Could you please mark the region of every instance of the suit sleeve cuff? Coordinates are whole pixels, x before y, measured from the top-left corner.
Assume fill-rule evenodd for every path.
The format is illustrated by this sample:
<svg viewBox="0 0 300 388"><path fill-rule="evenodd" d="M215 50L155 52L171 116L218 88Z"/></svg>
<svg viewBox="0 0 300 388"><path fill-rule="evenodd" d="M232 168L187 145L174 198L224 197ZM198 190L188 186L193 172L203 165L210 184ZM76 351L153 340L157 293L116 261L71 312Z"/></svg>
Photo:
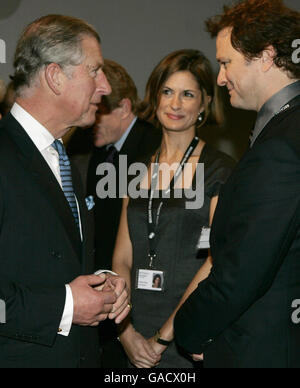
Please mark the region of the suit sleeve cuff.
<svg viewBox="0 0 300 388"><path fill-rule="evenodd" d="M69 285L66 285L66 299L65 306L61 322L59 326L59 329L58 334L64 336L68 336L71 330L73 320L73 316L74 304L73 297L71 289Z"/></svg>

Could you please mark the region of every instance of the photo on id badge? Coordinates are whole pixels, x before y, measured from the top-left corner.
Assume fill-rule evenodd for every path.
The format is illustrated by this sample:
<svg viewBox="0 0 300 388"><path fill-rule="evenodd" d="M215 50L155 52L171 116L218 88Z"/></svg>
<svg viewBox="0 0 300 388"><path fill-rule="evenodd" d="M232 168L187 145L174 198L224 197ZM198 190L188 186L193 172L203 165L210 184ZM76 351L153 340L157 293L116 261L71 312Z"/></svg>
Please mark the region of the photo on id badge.
<svg viewBox="0 0 300 388"><path fill-rule="evenodd" d="M165 274L163 271L153 270L147 270L141 269L137 271L137 274L136 289L141 290L156 291L160 291L160 292L164 291L165 278Z"/></svg>

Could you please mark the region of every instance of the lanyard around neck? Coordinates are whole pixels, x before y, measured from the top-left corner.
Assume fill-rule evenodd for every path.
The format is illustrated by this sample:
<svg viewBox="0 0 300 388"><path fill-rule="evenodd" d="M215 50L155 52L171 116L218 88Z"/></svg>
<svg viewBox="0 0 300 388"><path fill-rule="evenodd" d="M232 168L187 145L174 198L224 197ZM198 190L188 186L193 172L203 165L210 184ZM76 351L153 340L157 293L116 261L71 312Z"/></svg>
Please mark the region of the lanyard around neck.
<svg viewBox="0 0 300 388"><path fill-rule="evenodd" d="M154 267L153 266L153 260L157 257L156 253L157 239L157 230L161 213L161 210L163 206L163 200L161 201L157 211L156 220L155 225L153 218L153 200L157 185L159 177L159 164L160 152L158 152L155 162L154 169L151 181L151 189L148 206L148 230L149 248L150 248L148 257L150 258L150 268ZM162 198L167 198L167 195L173 190L178 179L180 175L183 171L187 162L193 153L196 148L198 144L200 139L197 137L195 137L190 144L187 149L182 159L178 168L175 173L173 178L167 190L162 193Z"/></svg>

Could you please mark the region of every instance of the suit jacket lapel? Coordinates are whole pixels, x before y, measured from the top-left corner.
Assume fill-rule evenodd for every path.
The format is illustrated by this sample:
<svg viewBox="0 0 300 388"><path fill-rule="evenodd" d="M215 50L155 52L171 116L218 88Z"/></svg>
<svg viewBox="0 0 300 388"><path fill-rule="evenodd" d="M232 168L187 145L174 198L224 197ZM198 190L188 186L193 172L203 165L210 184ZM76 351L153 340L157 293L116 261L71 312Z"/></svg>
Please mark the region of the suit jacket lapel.
<svg viewBox="0 0 300 388"><path fill-rule="evenodd" d="M37 186L40 191L49 202L57 215L58 221L62 223L71 242L76 253L81 257L81 245L80 236L71 209L59 184L44 158L21 126L10 114L6 119L7 121L5 128L12 140L20 150L18 156L24 167L37 185Z"/></svg>
<svg viewBox="0 0 300 388"><path fill-rule="evenodd" d="M300 107L300 96L298 96L292 100L288 103L289 107L285 110L284 110L275 116L269 121L256 140L253 145L253 146L261 141L267 136L274 126L274 124L279 120L283 120L284 116L289 114L292 110L299 109Z"/></svg>
<svg viewBox="0 0 300 388"><path fill-rule="evenodd" d="M81 181L79 173L76 168L72 165L71 164L72 172L73 186L74 190L77 200L79 208L81 225L82 235L83 240L81 245L82 255L82 265L85 261L86 257L86 249L89 230L87 222L87 208L83 191L83 187Z"/></svg>
<svg viewBox="0 0 300 388"><path fill-rule="evenodd" d="M138 125L138 120L137 120L130 132L126 140L121 149L120 154L123 155L127 155L128 157L128 166L134 162L136 158L137 153L142 150L139 150L139 146L143 134L141 130L139 130Z"/></svg>

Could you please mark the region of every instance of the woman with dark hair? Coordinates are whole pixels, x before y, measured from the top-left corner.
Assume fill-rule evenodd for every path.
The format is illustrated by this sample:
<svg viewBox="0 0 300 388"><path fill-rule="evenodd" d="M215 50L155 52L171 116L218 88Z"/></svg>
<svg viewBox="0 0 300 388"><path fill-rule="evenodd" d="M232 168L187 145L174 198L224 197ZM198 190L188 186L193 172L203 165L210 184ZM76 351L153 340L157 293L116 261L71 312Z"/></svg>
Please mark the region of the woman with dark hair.
<svg viewBox="0 0 300 388"><path fill-rule="evenodd" d="M161 123L157 114L157 110L160 100L160 95L164 93L162 89L165 82L174 74L181 72L188 72L193 77L197 84L197 88L201 95L201 105L198 119L195 124L196 129L199 129L206 124L222 124L223 120L223 112L222 105L219 94L219 90L214 79L214 75L209 61L199 50L182 50L173 52L163 59L153 71L147 83L145 99L140 106L140 117L152 123L156 126L162 128L163 124Z"/></svg>
<svg viewBox="0 0 300 388"><path fill-rule="evenodd" d="M113 270L125 277L131 288L131 295L133 306L131 317L120 329L120 340L132 364L139 368L164 367L193 367L192 360L182 354L173 341L173 321L176 311L197 286L199 282L207 277L212 265L212 260L207 250L203 256L197 259L196 248L202 228L210 226L218 198L220 187L226 180L232 171L233 161L224 154L215 150L200 139L201 128L210 123L222 123L222 111L214 76L209 62L203 54L196 50L181 50L170 54L160 62L151 75L147 85L145 99L141 107L140 116L162 130L163 138L160 148L153 156L146 175L140 185L145 194L141 198L124 200L122 216L113 261ZM203 205L189 206L187 193L192 188L196 194L203 192ZM153 289L153 278L156 273L160 273L163 280L163 286L160 291ZM204 164L204 181L197 178ZM200 243L207 241L201 233Z"/></svg>
<svg viewBox="0 0 300 388"><path fill-rule="evenodd" d="M161 275L157 274L155 276L154 274L153 283L152 287L156 289L161 289L162 285L162 280Z"/></svg>

